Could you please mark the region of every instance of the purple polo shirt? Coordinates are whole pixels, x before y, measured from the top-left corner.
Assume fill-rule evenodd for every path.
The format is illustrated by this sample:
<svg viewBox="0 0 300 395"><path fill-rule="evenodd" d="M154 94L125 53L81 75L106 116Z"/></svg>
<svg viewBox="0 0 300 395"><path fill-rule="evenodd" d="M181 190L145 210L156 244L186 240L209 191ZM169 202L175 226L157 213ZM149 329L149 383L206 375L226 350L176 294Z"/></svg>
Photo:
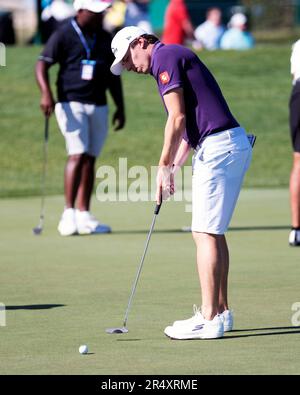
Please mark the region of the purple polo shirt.
<svg viewBox="0 0 300 395"><path fill-rule="evenodd" d="M150 72L157 81L159 92L162 98L166 93L175 88L179 87L183 88L186 117L186 130L183 137L194 149L206 137L211 134L239 126L239 125L231 113L228 106L216 81L208 69L192 51L185 47L180 45L165 45L158 41L153 48L151 58L151 67Z"/></svg>

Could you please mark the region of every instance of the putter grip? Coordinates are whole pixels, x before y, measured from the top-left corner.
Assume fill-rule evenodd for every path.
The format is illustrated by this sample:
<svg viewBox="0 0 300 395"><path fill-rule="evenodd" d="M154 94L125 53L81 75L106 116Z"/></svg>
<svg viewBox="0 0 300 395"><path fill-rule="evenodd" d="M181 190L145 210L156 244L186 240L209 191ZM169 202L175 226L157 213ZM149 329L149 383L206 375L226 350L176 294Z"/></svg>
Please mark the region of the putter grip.
<svg viewBox="0 0 300 395"><path fill-rule="evenodd" d="M161 203L156 205L154 212L155 215L158 215L162 204L162 200L161 199Z"/></svg>
<svg viewBox="0 0 300 395"><path fill-rule="evenodd" d="M44 138L45 136L45 141L48 141L49 135L49 118L47 115L45 118L45 128L44 132L45 134Z"/></svg>

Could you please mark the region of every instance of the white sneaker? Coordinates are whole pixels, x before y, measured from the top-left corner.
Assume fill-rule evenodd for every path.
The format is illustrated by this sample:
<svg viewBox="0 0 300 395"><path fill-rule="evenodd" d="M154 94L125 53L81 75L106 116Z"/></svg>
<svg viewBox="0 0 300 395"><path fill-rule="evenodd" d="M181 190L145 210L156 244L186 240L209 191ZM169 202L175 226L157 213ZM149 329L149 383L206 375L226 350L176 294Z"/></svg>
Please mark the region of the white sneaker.
<svg viewBox="0 0 300 395"><path fill-rule="evenodd" d="M89 211L82 211L76 210L76 218L78 233L82 235L85 234L93 234L110 233L111 229L108 225L102 224L94 217L91 215Z"/></svg>
<svg viewBox="0 0 300 395"><path fill-rule="evenodd" d="M292 246L300 246L300 231L298 230L292 229L289 235L289 245Z"/></svg>
<svg viewBox="0 0 300 395"><path fill-rule="evenodd" d="M63 213L59 223L58 228L59 233L63 236L68 236L73 235L77 233L77 228L75 216L75 209L71 208L67 208L69 209L65 209Z"/></svg>
<svg viewBox="0 0 300 395"><path fill-rule="evenodd" d="M224 332L228 332L233 330L233 325L234 321L233 316L233 312L230 310L226 310L220 315L222 316L224 321L223 320L224 328Z"/></svg>
<svg viewBox="0 0 300 395"><path fill-rule="evenodd" d="M172 326L179 326L192 324L193 322L197 322L198 324L202 317L202 319L204 319L202 315L199 307L197 307L194 303L193 308L194 316L188 319L184 320L175 321ZM231 310L225 310L223 313L219 314L221 318L222 319L223 319L224 328L224 332L228 332L233 330L233 314Z"/></svg>
<svg viewBox="0 0 300 395"><path fill-rule="evenodd" d="M190 322L186 325L169 326L165 328L164 333L169 337L173 339L181 340L194 339L213 339L222 337L224 333L224 329L223 320L220 315L216 315L212 320L208 320L204 319L201 313L199 313L198 322L195 318L192 322Z"/></svg>
<svg viewBox="0 0 300 395"><path fill-rule="evenodd" d="M203 317L201 313L200 308L198 308L194 303L193 308L194 316L188 319L184 320L179 320L174 322L173 325L174 326L187 325L194 322L194 321L198 321L202 318L200 317L204 318Z"/></svg>

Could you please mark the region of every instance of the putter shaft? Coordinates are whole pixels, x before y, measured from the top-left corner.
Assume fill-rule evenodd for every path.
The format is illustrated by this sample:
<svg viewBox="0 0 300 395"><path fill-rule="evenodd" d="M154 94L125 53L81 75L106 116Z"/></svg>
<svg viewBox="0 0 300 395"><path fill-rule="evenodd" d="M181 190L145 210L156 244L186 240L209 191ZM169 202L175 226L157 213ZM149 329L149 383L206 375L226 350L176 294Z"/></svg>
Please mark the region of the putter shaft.
<svg viewBox="0 0 300 395"><path fill-rule="evenodd" d="M39 225L35 228L33 230L34 234L40 234L42 231L44 223L45 193L46 176L47 172L48 147L49 129L49 118L47 115L45 118L44 136L43 155L43 165L41 183L41 199L40 212Z"/></svg>
<svg viewBox="0 0 300 395"><path fill-rule="evenodd" d="M145 246L144 250L139 267L137 273L135 280L133 284L132 291L129 300L124 319L123 326L126 327L128 316L131 306L132 300L136 290L137 285L141 272L146 254L152 233L158 213L156 214L155 212L152 222L148 235Z"/></svg>

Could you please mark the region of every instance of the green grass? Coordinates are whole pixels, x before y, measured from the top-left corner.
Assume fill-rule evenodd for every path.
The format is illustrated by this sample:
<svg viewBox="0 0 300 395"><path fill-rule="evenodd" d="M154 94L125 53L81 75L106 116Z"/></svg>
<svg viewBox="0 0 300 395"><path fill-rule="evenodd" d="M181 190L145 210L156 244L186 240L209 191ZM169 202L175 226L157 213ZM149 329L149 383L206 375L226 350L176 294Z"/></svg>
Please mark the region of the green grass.
<svg viewBox="0 0 300 395"><path fill-rule="evenodd" d="M32 228L38 221L39 198L2 199L0 207L1 225L0 249L1 255L0 300L7 308L7 326L0 328L1 341L0 352L0 374L197 374L300 374L300 357L297 346L300 340L300 328L291 326L292 304L299 301L299 249L287 246L289 216L288 195L287 190L243 189L227 238L231 252L230 299L235 315L235 331L225 335L223 340L173 342L163 335L163 328L174 320L189 317L193 303L201 304L196 271L194 246L190 234L178 232L181 227L190 223L190 214L185 212L183 203L165 203L160 212L128 320L129 333L125 335L108 335L104 332L107 327L122 325L127 302L153 214L153 203L93 203L93 210L103 221L111 224L115 231L110 235L61 238L55 230L63 204L63 196L48 197L46 203L46 220L44 233L39 238L32 235ZM88 344L91 354L82 357L77 350L80 344Z"/></svg>
<svg viewBox="0 0 300 395"><path fill-rule="evenodd" d="M291 86L289 71L290 43L284 45L260 45L253 50L245 52L203 52L198 54L215 75L235 116L247 129L258 136L251 172L246 177L246 187L272 187L287 186L291 162L291 148L288 125L288 103ZM0 197L23 196L40 194L40 180L42 161L43 121L39 108L39 93L34 79L33 70L36 58L40 51L39 47L13 47L7 49L7 67L0 70L1 143L0 148ZM127 124L124 131L117 133L110 130L109 136L98 165L110 165L117 168L119 157L128 157L128 166L141 165L149 167L158 163L162 142L164 125L166 118L154 80L149 76L142 77L125 72L123 80L126 100ZM63 171L65 160L64 141L53 118L51 122L51 131L49 153L49 169L47 181L47 193L52 194L60 194L63 190ZM56 70L52 69L52 84L54 85Z"/></svg>

